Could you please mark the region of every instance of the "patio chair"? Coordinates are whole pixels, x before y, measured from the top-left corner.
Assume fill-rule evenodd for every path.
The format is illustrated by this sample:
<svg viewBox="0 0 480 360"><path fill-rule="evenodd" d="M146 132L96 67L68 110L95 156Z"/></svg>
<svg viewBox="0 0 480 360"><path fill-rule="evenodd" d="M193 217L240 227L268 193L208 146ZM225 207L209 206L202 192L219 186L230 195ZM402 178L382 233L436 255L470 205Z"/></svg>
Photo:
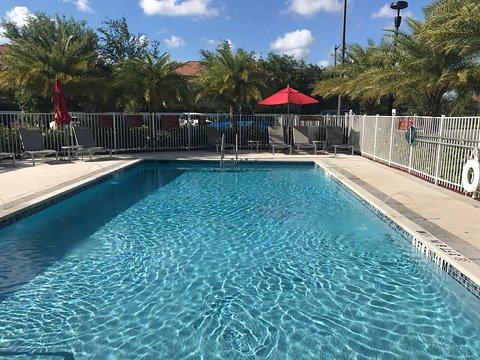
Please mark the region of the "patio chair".
<svg viewBox="0 0 480 360"><path fill-rule="evenodd" d="M313 149L316 156L319 145L325 153L326 141L321 141L313 140L317 138L315 136L314 138L316 127L312 126L293 126L293 138L294 146L296 147L297 151L301 149Z"/></svg>
<svg viewBox="0 0 480 360"><path fill-rule="evenodd" d="M42 159L49 155L55 155L57 162L58 160L58 153L56 150L46 149L45 147L43 138L41 130L38 128L23 128L19 130L21 142L22 142L23 152L21 156L21 160L26 154L30 156L32 160L33 166L35 166L35 159L37 155Z"/></svg>
<svg viewBox="0 0 480 360"><path fill-rule="evenodd" d="M15 166L15 155L16 154L3 151L2 145L0 143L0 161L4 159L12 158L13 166Z"/></svg>
<svg viewBox="0 0 480 360"><path fill-rule="evenodd" d="M217 131L213 130L215 131L209 131L207 134L207 138L209 147L215 147L217 153L219 153L220 149L221 149L222 135L224 133ZM224 148L226 149L230 148L232 149L236 148L234 144L227 143L225 139Z"/></svg>
<svg viewBox="0 0 480 360"><path fill-rule="evenodd" d="M327 141L329 146L334 148L334 154L336 157L338 149L339 150L347 150L351 152L351 155L354 155L354 146L345 143L344 140L343 128L341 127L330 127L328 128L327 129Z"/></svg>
<svg viewBox="0 0 480 360"><path fill-rule="evenodd" d="M289 149L290 156L292 153L292 145L285 143L284 136L284 130L283 126L277 126L275 127L268 127L269 144L272 148L272 152L273 156L275 154L275 150L276 148L283 149Z"/></svg>
<svg viewBox="0 0 480 360"><path fill-rule="evenodd" d="M88 155L92 161L93 155L101 153L108 153L111 159L112 155L112 149L107 148L103 147L97 145L96 141L90 128L84 127L74 127L73 131L76 143L78 147L78 151L77 154L81 156L83 162L83 156Z"/></svg>

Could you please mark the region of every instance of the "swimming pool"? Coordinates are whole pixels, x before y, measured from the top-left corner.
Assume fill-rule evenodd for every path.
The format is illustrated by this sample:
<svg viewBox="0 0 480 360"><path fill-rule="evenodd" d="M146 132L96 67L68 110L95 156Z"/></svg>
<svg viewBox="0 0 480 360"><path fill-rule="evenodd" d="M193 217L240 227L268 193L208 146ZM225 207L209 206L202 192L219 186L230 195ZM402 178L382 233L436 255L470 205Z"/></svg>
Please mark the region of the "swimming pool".
<svg viewBox="0 0 480 360"><path fill-rule="evenodd" d="M416 253L409 244L340 186L311 165L250 164L222 170L212 164L145 162L0 231L0 353L50 354L61 353L77 359L338 359L371 358L473 359L480 353L480 326L479 301L447 275Z"/></svg>

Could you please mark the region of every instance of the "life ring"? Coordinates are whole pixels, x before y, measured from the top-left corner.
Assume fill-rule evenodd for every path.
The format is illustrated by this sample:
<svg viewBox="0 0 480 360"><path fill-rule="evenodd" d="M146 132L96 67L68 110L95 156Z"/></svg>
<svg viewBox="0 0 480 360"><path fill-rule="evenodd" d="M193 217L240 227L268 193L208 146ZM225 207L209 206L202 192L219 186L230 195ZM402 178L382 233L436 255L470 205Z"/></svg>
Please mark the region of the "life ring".
<svg viewBox="0 0 480 360"><path fill-rule="evenodd" d="M462 175L462 185L465 191L469 193L473 193L478 189L480 182L480 164L478 161L471 159L466 162L463 168Z"/></svg>

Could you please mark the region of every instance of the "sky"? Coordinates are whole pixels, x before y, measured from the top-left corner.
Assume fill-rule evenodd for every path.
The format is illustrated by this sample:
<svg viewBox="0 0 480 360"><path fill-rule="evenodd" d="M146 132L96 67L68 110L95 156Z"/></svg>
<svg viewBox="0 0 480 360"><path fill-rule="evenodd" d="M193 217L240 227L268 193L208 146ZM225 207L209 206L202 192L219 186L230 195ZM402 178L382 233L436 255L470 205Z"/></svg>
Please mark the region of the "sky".
<svg viewBox="0 0 480 360"><path fill-rule="evenodd" d="M333 48L341 42L341 35L343 0L23 0L0 0L0 18L11 20L22 26L29 14L37 12L52 14L58 13L86 20L91 27L98 28L105 19L125 16L132 32L144 34L150 39L159 41L164 51L170 52L175 59L181 61L200 59L199 49L214 49L220 41L229 41L233 47L256 51L257 55L266 55L271 51L281 54L288 54L311 63L327 66L333 62ZM389 8L389 0L348 0L347 43L356 43L365 44L368 39L379 40L384 29L392 27L394 14ZM410 0L408 9L404 11L404 15L422 19L422 9L431 0ZM0 27L0 43L5 41Z"/></svg>

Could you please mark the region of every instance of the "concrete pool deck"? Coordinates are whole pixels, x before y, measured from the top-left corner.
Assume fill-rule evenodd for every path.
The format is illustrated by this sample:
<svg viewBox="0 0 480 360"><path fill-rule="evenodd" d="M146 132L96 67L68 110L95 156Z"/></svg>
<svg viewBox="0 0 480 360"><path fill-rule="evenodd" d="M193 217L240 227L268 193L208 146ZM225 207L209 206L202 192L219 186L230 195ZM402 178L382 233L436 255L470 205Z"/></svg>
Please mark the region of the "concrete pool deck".
<svg viewBox="0 0 480 360"><path fill-rule="evenodd" d="M244 161L310 161L315 163L404 229L427 242L438 239L452 249L443 250L469 278L480 285L480 202L434 185L403 172L358 156L340 155L336 157L329 155L291 155L264 153L241 153L238 159ZM106 175L124 168L144 159L173 160L219 160L219 155L209 152L165 152L155 153L116 155L112 160L100 157L91 162L54 163L42 164L32 167L27 161L15 168L8 166L8 162L2 162L0 169L0 219L10 216L30 207L66 193ZM226 159L231 160L233 156L229 154Z"/></svg>

